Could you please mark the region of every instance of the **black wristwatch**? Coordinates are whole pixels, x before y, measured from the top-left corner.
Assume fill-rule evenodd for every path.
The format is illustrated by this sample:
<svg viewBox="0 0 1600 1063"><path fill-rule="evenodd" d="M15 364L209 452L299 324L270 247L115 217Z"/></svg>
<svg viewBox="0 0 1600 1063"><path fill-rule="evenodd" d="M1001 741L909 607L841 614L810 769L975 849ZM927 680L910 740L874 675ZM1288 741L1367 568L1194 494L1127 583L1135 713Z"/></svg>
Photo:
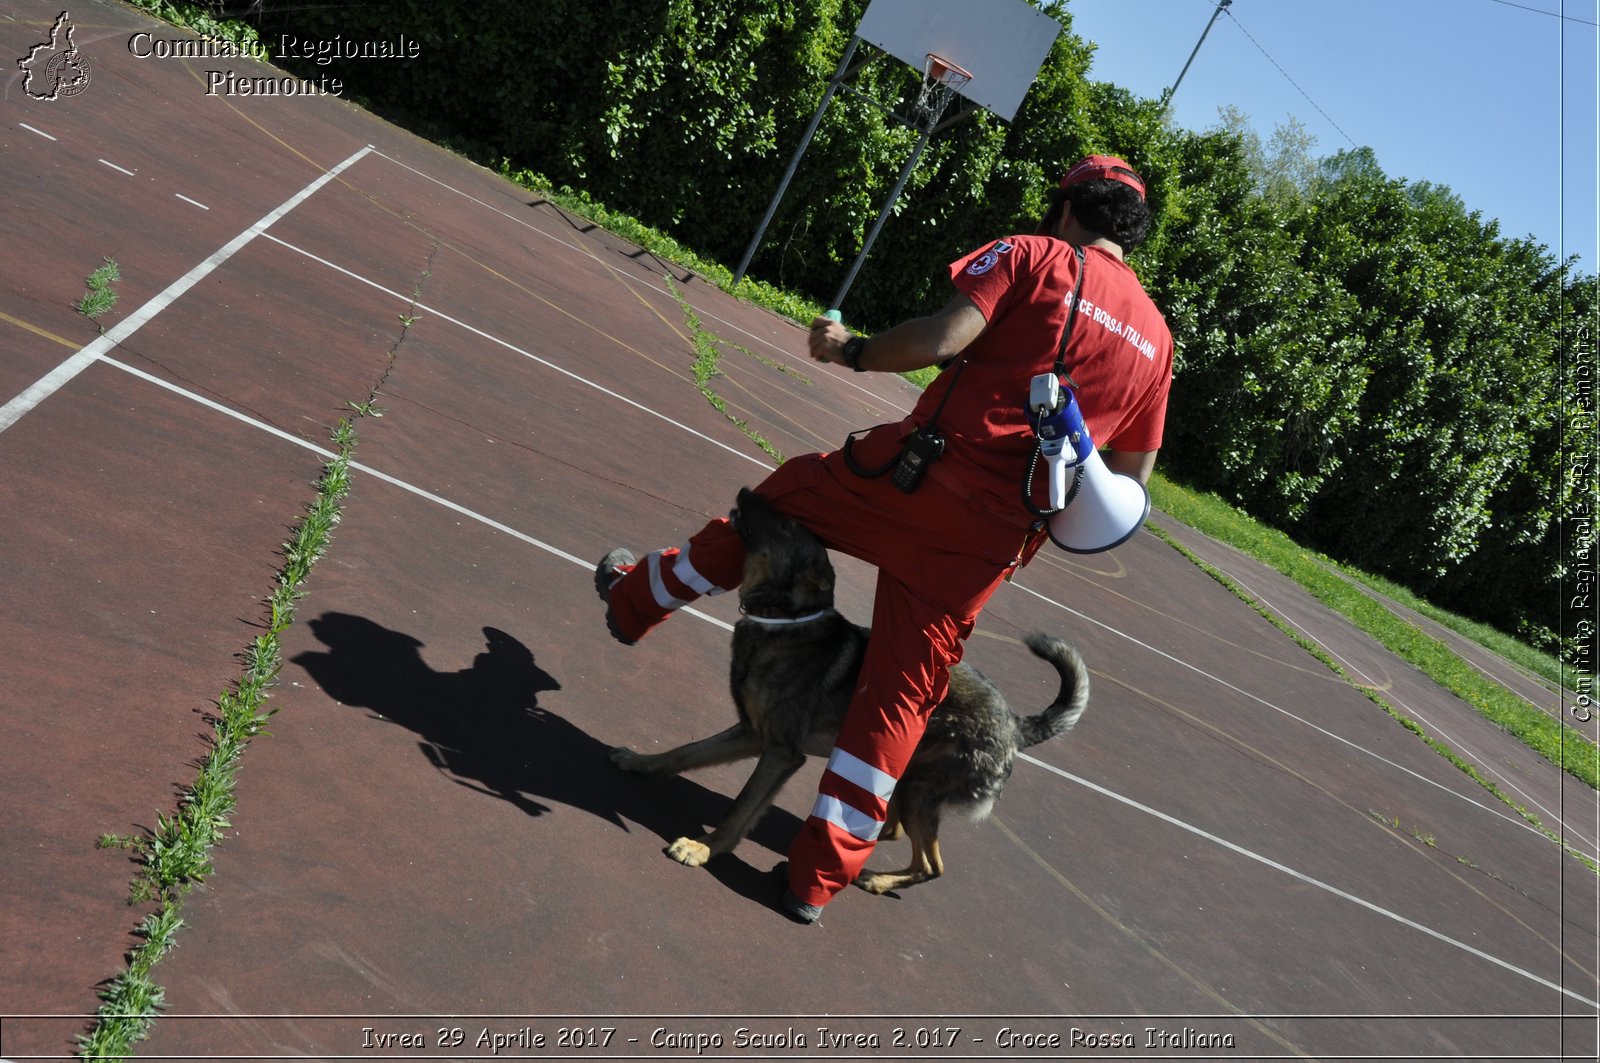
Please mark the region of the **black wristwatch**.
<svg viewBox="0 0 1600 1063"><path fill-rule="evenodd" d="M866 338L861 336L853 336L842 345L842 360L853 372L865 372L864 368L859 364L866 342Z"/></svg>

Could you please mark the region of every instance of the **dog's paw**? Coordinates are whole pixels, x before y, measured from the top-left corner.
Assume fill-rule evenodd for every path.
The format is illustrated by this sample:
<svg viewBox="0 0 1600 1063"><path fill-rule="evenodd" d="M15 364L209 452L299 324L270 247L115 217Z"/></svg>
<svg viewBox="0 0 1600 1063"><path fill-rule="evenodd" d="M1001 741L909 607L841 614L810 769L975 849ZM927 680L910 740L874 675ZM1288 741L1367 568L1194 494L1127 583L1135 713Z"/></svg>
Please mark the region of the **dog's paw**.
<svg viewBox="0 0 1600 1063"><path fill-rule="evenodd" d="M879 895L887 894L910 886L929 881L938 876L929 872L915 869L909 869L899 872L889 872L875 873L865 869L852 883L867 892Z"/></svg>
<svg viewBox="0 0 1600 1063"><path fill-rule="evenodd" d="M887 874L881 874L864 871L853 881L853 885L867 892L880 895L895 889L898 885L899 876Z"/></svg>
<svg viewBox="0 0 1600 1063"><path fill-rule="evenodd" d="M649 757L626 747L613 747L610 752L609 757L613 764L622 769L630 772L645 773L649 772L648 763Z"/></svg>
<svg viewBox="0 0 1600 1063"><path fill-rule="evenodd" d="M703 842L686 837L682 837L673 842L666 851L669 857L687 866L696 867L704 865L712 855L710 848Z"/></svg>

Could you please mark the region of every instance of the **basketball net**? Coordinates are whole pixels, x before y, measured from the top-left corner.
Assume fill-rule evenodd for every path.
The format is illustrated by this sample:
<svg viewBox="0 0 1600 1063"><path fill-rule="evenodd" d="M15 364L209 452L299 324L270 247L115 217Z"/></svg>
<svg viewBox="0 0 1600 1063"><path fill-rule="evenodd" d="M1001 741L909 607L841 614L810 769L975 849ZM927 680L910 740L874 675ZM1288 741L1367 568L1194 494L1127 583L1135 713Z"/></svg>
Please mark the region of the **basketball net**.
<svg viewBox="0 0 1600 1063"><path fill-rule="evenodd" d="M939 120L955 93L969 82L972 76L968 71L951 61L930 52L925 60L921 90L915 102L915 110L925 128L930 128Z"/></svg>

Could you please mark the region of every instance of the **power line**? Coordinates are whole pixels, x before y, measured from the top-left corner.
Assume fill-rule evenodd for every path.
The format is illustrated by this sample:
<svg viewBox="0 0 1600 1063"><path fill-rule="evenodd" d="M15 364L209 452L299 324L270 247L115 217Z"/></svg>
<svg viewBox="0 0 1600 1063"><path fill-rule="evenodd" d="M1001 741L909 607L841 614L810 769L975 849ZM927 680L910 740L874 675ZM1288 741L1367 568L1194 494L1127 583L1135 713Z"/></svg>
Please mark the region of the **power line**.
<svg viewBox="0 0 1600 1063"><path fill-rule="evenodd" d="M1522 4L1511 2L1511 0L1489 0L1491 2L1518 9L1584 25L1596 27L1600 27L1600 23L1593 22L1557 12L1547 11Z"/></svg>
<svg viewBox="0 0 1600 1063"><path fill-rule="evenodd" d="M1361 147L1309 95L1248 31L1229 8L1221 8L1244 34L1300 94L1350 143L1353 148Z"/></svg>

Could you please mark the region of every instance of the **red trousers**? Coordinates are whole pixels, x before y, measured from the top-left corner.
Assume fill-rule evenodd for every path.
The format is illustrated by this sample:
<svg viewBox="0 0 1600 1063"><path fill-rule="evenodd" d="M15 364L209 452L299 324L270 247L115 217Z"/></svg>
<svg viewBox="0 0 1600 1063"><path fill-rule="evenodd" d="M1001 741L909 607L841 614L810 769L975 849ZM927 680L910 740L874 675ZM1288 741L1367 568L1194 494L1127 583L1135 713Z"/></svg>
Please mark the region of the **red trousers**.
<svg viewBox="0 0 1600 1063"><path fill-rule="evenodd" d="M927 717L947 692L949 668L959 661L980 610L1024 551L1029 532L968 499L948 477L928 479L910 496L894 488L887 477L867 479L851 473L837 453L792 458L754 489L776 509L802 522L828 547L861 559L879 568L872 627L859 684L821 782L817 802L790 850L790 887L801 902L821 906L858 876L887 817L887 802L925 728ZM734 589L742 580L745 550L728 520L711 521L682 547L664 550L643 559L611 592L612 613L625 634L637 638L699 595ZM892 455L895 442L876 433L875 446L860 448L866 468L880 462L884 445Z"/></svg>

